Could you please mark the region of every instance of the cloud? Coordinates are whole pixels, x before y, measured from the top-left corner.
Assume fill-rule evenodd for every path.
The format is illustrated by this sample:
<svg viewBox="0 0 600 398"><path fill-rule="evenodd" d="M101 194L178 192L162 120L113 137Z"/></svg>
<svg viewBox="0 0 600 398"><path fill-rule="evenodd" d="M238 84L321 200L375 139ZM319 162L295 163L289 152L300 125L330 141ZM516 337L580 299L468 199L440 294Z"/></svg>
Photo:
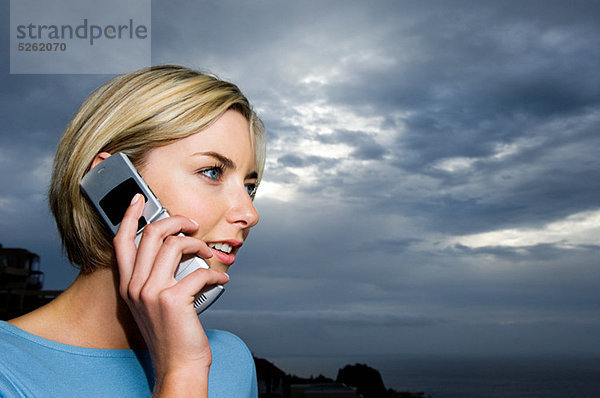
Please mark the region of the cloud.
<svg viewBox="0 0 600 398"><path fill-rule="evenodd" d="M469 247L476 248L487 246L508 247L521 247L534 246L540 244L555 244L561 247L570 248L585 245L595 245L600 246L600 210L587 211L571 215L562 220L549 223L538 229L529 228L523 229L507 229L487 232L454 238L455 242Z"/></svg>

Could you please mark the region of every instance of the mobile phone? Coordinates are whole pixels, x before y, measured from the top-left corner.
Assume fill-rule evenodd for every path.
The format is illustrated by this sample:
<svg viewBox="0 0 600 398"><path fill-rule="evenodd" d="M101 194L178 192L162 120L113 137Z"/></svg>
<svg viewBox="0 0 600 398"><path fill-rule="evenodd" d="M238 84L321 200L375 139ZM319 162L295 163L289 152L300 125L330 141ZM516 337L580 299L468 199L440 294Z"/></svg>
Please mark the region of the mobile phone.
<svg viewBox="0 0 600 398"><path fill-rule="evenodd" d="M122 219L134 195L138 193L143 194L145 205L142 215L138 221L138 227L135 242L138 246L145 226L151 223L169 217L169 213L162 205L125 154L121 153L116 153L101 162L89 171L80 182L80 187L86 196L101 216L113 235L117 232ZM220 285L212 285L206 287L196 294L193 304L196 311L199 315L216 301L224 291L224 287ZM175 279L179 281L197 269L202 268L209 269L208 264L201 258L195 256L180 263L174 275Z"/></svg>

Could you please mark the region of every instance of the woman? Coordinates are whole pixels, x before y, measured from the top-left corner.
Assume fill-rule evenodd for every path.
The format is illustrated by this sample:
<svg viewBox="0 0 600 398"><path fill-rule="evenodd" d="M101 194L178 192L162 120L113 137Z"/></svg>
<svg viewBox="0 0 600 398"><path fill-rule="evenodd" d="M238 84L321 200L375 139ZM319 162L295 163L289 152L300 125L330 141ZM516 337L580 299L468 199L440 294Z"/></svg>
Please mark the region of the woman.
<svg viewBox="0 0 600 398"><path fill-rule="evenodd" d="M259 220L253 201L264 168L265 145L264 127L236 85L178 66L161 66L138 71L118 77L98 89L82 106L68 126L57 150L49 196L50 204L69 260L80 268L80 274L69 288L51 303L19 318L0 323L0 397L20 396L67 397L113 396L242 397L257 395L254 365L248 349L237 337L222 331L204 331L193 307L194 295L206 285L225 284L230 279L226 273L250 230ZM79 182L86 172L116 152L125 152L172 217L146 226L138 249L134 240L144 201L137 195L132 199L114 239L79 189ZM199 269L177 283L173 276L181 257L195 255L205 259L212 269Z"/></svg>

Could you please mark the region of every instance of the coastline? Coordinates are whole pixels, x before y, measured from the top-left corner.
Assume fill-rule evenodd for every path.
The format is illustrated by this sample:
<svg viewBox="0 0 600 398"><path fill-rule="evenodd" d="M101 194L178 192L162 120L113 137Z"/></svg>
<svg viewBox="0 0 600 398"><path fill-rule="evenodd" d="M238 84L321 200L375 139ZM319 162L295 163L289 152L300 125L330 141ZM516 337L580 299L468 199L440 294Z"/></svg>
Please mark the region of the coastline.
<svg viewBox="0 0 600 398"><path fill-rule="evenodd" d="M427 356L388 354L388 355L296 356L267 356L266 358L286 373L308 378L320 375L335 379L338 370L349 364L363 363L379 371L386 387L399 391L422 391L434 398L475 397L485 396L490 397L562 397L566 396L589 397L596 397L600 391L600 355L567 355L563 354L543 355L469 356L465 355L445 356Z"/></svg>

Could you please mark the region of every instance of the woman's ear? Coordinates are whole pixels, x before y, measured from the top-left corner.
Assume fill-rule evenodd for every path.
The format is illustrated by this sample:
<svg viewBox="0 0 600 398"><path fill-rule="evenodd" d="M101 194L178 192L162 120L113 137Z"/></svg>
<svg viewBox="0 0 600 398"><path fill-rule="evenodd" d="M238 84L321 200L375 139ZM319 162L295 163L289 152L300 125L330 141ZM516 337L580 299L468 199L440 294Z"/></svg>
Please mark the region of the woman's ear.
<svg viewBox="0 0 600 398"><path fill-rule="evenodd" d="M111 154L107 152L102 152L98 154L97 154L94 159L91 165L90 170L92 169L101 162L111 156Z"/></svg>

